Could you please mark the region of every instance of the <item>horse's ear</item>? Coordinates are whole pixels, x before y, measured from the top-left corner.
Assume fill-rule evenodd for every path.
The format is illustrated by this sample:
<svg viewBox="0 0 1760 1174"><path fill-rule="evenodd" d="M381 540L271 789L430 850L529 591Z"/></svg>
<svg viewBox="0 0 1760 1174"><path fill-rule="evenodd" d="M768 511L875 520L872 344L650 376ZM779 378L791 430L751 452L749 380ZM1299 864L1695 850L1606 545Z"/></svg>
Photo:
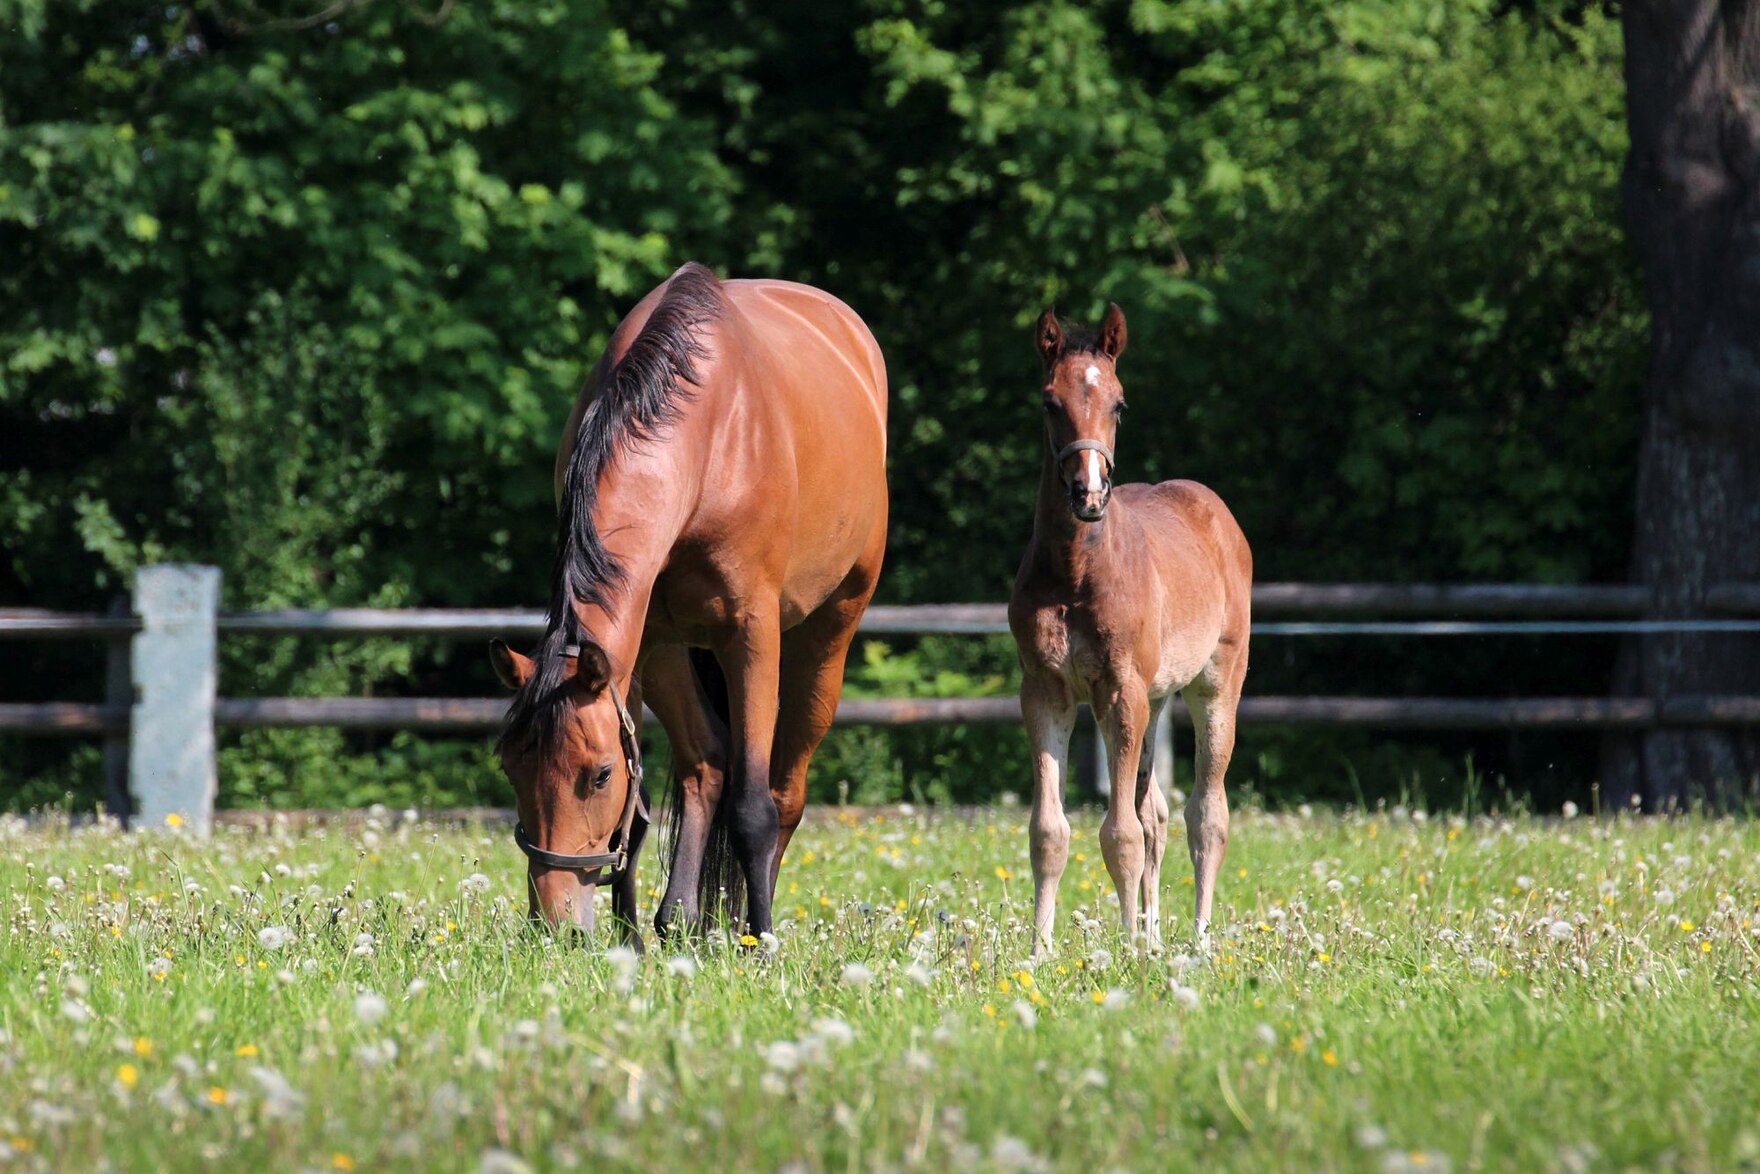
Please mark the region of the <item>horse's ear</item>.
<svg viewBox="0 0 1760 1174"><path fill-rule="evenodd" d="M524 686L534 673L535 665L531 659L513 650L503 641L497 638L491 640L489 647L490 659L497 677L507 688L517 690Z"/></svg>
<svg viewBox="0 0 1760 1174"><path fill-rule="evenodd" d="M1064 333L1057 319L1054 307L1047 307L1039 319L1035 331L1035 343L1047 368L1052 367L1061 356L1065 342Z"/></svg>
<svg viewBox="0 0 1760 1174"><path fill-rule="evenodd" d="M607 654L598 644L589 641L582 644L576 662L576 671L573 682L575 688L589 697L597 697L610 685L612 677L612 667Z"/></svg>
<svg viewBox="0 0 1760 1174"><path fill-rule="evenodd" d="M1107 312L1100 329L1100 345L1103 353L1115 361L1125 348L1127 339L1126 322L1123 312L1116 303L1109 303Z"/></svg>

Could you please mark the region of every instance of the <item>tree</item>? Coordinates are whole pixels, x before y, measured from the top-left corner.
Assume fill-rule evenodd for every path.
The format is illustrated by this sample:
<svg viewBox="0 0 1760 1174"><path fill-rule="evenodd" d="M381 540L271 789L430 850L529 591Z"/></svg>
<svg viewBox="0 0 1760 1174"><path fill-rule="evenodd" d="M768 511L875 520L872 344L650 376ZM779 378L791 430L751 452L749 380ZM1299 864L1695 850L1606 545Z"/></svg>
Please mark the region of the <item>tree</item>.
<svg viewBox="0 0 1760 1174"><path fill-rule="evenodd" d="M1760 580L1760 5L1748 0L1627 0L1623 7L1630 148L1623 180L1628 229L1642 268L1652 315L1653 357L1644 391L1632 574L1649 589L1659 617L1703 617L1707 591L1720 583ZM1614 801L1666 808L1699 794L1726 806L1760 789L1760 731L1662 728L1608 742L1605 777ZM1617 684L1620 691L1655 697L1760 692L1760 637L1689 634L1639 637L1625 647Z"/></svg>

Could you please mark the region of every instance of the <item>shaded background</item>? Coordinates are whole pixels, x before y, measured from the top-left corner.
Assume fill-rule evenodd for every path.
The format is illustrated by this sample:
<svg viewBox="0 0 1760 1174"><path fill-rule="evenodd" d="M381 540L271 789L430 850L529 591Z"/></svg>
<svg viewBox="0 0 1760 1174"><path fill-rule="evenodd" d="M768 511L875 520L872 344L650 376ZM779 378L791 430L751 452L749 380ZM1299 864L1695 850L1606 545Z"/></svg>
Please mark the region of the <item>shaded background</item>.
<svg viewBox="0 0 1760 1174"><path fill-rule="evenodd" d="M0 604L102 610L140 564L173 558L221 565L227 607L541 605L553 538L550 459L576 388L623 312L683 260L821 284L864 314L891 367L893 530L881 602L997 601L1005 597L1029 530L1040 452L1032 321L1047 302L1088 320L1113 299L1130 317L1121 476L1205 480L1230 502L1254 546L1260 580L1621 581L1631 559L1633 481L1648 324L1618 205L1625 137L1618 24L1597 5L1400 0L1143 0L1095 3L454 3L364 0L123 6L77 0L0 1ZM1230 782L1274 802L1405 795L1452 803L1469 787L1583 800L1600 767L1592 734L1406 736L1246 728ZM1576 639L1256 641L1248 691L1483 696L1607 691L1613 642ZM261 730L222 740L222 805L502 802L487 741ZM486 694L496 688L480 648L419 641L225 640L223 694ZM835 731L814 770L818 797L987 799L1027 784L1019 730ZM867 644L852 660L851 691L927 695L1011 690L1016 669L1008 640L947 638ZM93 802L100 788L96 746L0 739L0 803ZM101 648L1 643L0 700L98 698Z"/></svg>

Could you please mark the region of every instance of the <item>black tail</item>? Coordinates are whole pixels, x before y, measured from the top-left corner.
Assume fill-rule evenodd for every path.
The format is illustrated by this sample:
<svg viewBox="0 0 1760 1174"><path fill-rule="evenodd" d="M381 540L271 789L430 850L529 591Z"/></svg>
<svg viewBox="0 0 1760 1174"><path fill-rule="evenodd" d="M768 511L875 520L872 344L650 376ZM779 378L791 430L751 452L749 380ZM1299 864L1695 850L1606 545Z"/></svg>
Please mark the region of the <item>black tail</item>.
<svg viewBox="0 0 1760 1174"><path fill-rule="evenodd" d="M724 785L722 802L718 803L712 822L699 877L698 907L705 923L711 925L718 921L729 926L738 924L744 914L744 878L732 849L728 814L732 806L725 801L729 788ZM707 650L692 648L689 652L690 662L705 704L720 721L724 729L732 729L727 679L714 655ZM680 782L675 773L669 788L669 830L668 857L675 860L682 799ZM730 782L735 765L730 761L725 768Z"/></svg>

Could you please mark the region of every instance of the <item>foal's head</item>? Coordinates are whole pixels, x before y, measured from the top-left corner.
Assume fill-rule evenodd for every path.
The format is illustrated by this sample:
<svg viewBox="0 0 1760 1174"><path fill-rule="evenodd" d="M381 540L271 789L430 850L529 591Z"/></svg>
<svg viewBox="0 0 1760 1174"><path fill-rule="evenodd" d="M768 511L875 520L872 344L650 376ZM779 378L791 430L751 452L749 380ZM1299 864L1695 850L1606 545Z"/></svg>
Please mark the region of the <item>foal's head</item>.
<svg viewBox="0 0 1760 1174"><path fill-rule="evenodd" d="M595 924L593 898L603 870L559 867L538 859L541 854L594 855L617 850L632 785L610 659L601 647L589 641L567 649L546 674L542 666L496 639L490 646L492 664L502 683L518 691L513 707L524 719L509 726L498 747L505 772L513 786L518 816L526 841L541 852L528 855L530 915L554 928L573 927L591 933Z"/></svg>
<svg viewBox="0 0 1760 1174"><path fill-rule="evenodd" d="M1074 516L1082 522L1096 522L1104 518L1112 488L1114 449L1119 420L1125 408L1123 390L1116 373L1116 362L1126 345L1126 323L1118 305L1110 304L1097 336L1073 325L1066 329L1050 307L1044 311L1036 326L1036 341L1046 369L1042 396L1046 418L1046 439Z"/></svg>

